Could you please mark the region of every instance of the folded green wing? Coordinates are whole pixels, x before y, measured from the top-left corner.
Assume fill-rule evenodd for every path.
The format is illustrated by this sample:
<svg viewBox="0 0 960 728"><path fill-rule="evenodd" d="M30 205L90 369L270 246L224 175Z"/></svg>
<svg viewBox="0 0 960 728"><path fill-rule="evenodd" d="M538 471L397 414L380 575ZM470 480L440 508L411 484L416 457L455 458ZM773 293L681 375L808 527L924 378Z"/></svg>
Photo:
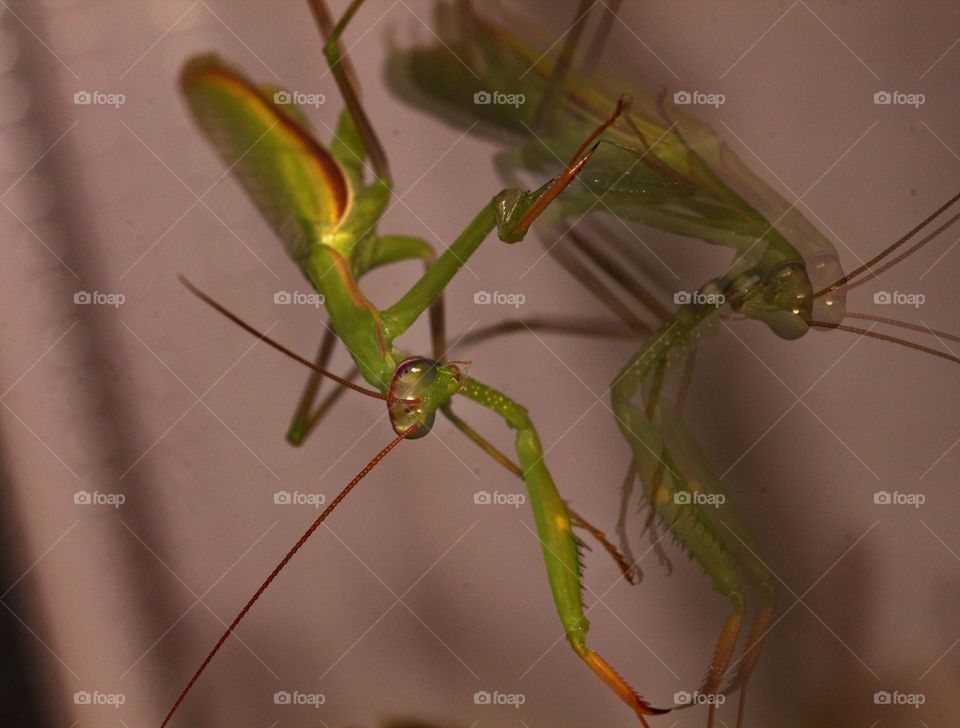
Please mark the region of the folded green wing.
<svg viewBox="0 0 960 728"><path fill-rule="evenodd" d="M302 259L324 234L337 226L346 214L351 198L351 189L346 176L335 158L311 136L295 106L278 102L214 55L202 55L188 61L181 74L181 87L195 119L220 156L295 259ZM279 96L276 100L289 101L289 96Z"/></svg>

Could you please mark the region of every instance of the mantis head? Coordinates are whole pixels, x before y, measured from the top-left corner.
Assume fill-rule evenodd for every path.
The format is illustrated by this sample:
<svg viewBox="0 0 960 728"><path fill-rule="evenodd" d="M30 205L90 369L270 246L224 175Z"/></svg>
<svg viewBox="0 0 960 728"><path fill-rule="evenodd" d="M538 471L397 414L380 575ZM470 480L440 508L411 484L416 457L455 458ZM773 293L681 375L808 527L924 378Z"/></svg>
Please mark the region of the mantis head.
<svg viewBox="0 0 960 728"><path fill-rule="evenodd" d="M400 362L395 369L388 392L388 410L392 426L399 435L415 425L419 425L406 439L417 439L428 434L433 424L437 409L462 387L465 379L465 373L458 362L439 362L423 357L410 357Z"/></svg>
<svg viewBox="0 0 960 728"><path fill-rule="evenodd" d="M769 268L760 279L741 290L734 308L747 317L763 321L776 335L788 340L798 338L807 332L813 311L813 288L804 263L798 260L786 260Z"/></svg>

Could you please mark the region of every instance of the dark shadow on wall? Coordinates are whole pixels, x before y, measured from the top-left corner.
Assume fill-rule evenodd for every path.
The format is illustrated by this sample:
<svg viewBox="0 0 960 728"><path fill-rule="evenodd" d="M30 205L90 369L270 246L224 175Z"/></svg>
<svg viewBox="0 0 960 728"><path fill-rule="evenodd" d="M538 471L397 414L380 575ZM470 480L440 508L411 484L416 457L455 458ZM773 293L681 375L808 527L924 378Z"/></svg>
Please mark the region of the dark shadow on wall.
<svg viewBox="0 0 960 728"><path fill-rule="evenodd" d="M17 556L21 552L21 531L18 527L17 509L6 468L2 439L0 439L0 509L5 525L0 531L0 595L0 603L4 608L0 610L0 714L4 728L46 728L52 725L52 717L43 710L39 697L40 665L33 659L35 643L29 633L19 622L16 615L29 611L37 619L43 620L30 596L28 584L16 584L17 588L11 588L27 568Z"/></svg>

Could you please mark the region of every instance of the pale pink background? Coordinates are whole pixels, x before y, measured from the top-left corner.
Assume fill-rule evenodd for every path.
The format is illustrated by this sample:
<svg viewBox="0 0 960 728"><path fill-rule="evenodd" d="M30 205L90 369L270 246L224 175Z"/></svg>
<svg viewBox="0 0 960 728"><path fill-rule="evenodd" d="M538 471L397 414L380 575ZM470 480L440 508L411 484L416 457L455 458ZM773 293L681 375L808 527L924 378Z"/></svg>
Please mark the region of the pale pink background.
<svg viewBox="0 0 960 728"><path fill-rule="evenodd" d="M24 179L0 199L0 270L2 434L16 506L5 518L22 544L19 618L32 633L47 703L60 725L154 726L221 629L314 515L312 508L273 505L277 489L333 494L392 436L379 403L347 396L318 434L298 451L282 439L305 373L218 318L179 287L179 271L303 354L313 352L322 327L314 308L272 305L275 290L307 290L302 278L189 122L174 86L178 67L193 53L214 48L257 77L328 98L312 116L324 138L341 108L305 4L177 0L134 2L14 1L0 18L0 190ZM959 593L957 366L837 332L783 343L759 325L741 324L704 342L688 409L693 429L725 478L782 583L778 618L751 689L750 726L954 725L957 711ZM474 505L476 490L519 492L519 485L441 420L433 437L400 447L356 492L262 600L188 701L177 725L238 726L378 725L402 715L441 725L631 725L632 717L567 650L549 596L529 509ZM677 88L725 93L727 104L702 114L747 162L837 241L848 269L913 225L960 187L958 104L960 15L952 3L786 3L627 3L603 60L638 89ZM524 402L538 425L560 487L579 509L612 531L627 451L600 396L633 346L516 336L462 353L474 361L472 373ZM380 228L448 243L499 186L489 160L494 149L398 102L382 77L385 42L429 41L430 3L370 0L348 37L373 121L388 148L402 201ZM602 554L586 557L591 609L591 642L655 704L699 683L727 608L698 570L670 545L676 571L668 578L648 555L643 585L628 589ZM542 313L602 314L598 305L548 258L534 239L508 249L491 239L449 289L451 330ZM851 308L957 331L959 257L955 231L851 298ZM640 235L689 288L724 270L727 253L641 229ZM574 2L511 4L554 39L565 30ZM378 304L394 300L418 273L411 264L371 276L365 287ZM873 505L874 491L923 492L927 503L918 510ZM874 106L873 92L883 89L925 93L921 108ZM124 93L122 108L75 106L71 97L80 89ZM72 305L75 290L123 292L121 309ZM277 690L324 693L322 710L273 705ZM74 505L75 490L126 493L121 509ZM520 311L472 303L476 290L524 293ZM923 308L873 306L872 292L923 292ZM877 690L925 694L922 709L875 706ZM125 694L121 709L76 706L77 690ZM475 706L478 690L525 694L524 708ZM459 411L506 448L510 435L492 418L461 404ZM691 709L654 721L657 726L702 726L704 711ZM403 343L425 351L426 333L418 328Z"/></svg>

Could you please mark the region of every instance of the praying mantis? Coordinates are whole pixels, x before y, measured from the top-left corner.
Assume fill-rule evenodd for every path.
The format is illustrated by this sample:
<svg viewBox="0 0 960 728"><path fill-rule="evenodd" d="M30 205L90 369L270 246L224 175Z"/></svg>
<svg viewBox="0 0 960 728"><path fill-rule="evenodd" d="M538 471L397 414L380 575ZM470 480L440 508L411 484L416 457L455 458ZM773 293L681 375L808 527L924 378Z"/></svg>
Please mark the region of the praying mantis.
<svg viewBox="0 0 960 728"><path fill-rule="evenodd" d="M341 36L364 2L353 0L336 23L322 0L312 0L310 6L324 39L324 55L346 105L329 148L315 140L306 117L279 97L279 87L257 85L212 54L188 61L181 74L181 88L194 119L323 300L334 332L346 347L367 387L357 385L298 355L259 332L184 279L187 288L210 306L267 344L344 387L384 401L395 436L339 493L282 559L232 621L181 692L160 725L168 725L198 679L251 608L309 538L368 472L402 442L428 435L438 409L491 455L484 439L450 411L451 398L460 395L499 416L514 433L520 472L528 490L553 596L567 639L576 654L647 726L645 716L667 712L647 704L586 641L588 624L584 616L576 525L595 535L613 555L617 551L563 501L544 460L544 453L534 425L523 406L496 389L467 375L464 362L446 360L440 301L443 289L493 230L507 244L521 241L532 223L550 207L591 160L599 138L627 108L625 99L611 105L609 116L588 133L561 173L531 193L511 187L494 196L438 258L422 239L380 233L376 227L390 199L392 184L387 158L362 105L340 44ZM411 258L425 262L426 271L395 303L381 309L373 305L360 288L357 280L375 268ZM429 310L433 347L432 357L408 355L393 343ZM317 379L310 380L288 437L301 443L318 421L312 409ZM320 362L329 354L329 338L321 348ZM366 162L373 168L372 180L365 180Z"/></svg>
<svg viewBox="0 0 960 728"><path fill-rule="evenodd" d="M737 726L745 725L746 687L773 619L777 587L760 545L736 509L710 462L682 420L681 410L699 342L725 320L760 320L781 340L800 339L812 328L840 330L900 345L958 364L955 354L872 330L877 325L906 329L956 343L958 336L891 319L846 311L846 292L872 279L919 249L957 219L948 214L960 195L952 196L929 216L851 272L843 273L835 247L793 208L757 177L707 128L668 107L660 101L639 99L612 125L590 167L573 183L579 192L559 201L540 219L545 243L563 266L644 339L639 349L615 375L609 388L613 415L633 457L624 484L619 532L626 541L626 511L638 479L650 514L645 527L657 522L701 568L731 605L700 691L705 697L739 690ZM496 164L506 179L517 179L519 170L543 173L596 119L608 96L574 72L575 50L593 3L581 2L556 59L528 45L511 32L475 14L468 4L438 6L440 43L397 52L390 70L400 94L454 122L477 121L518 141L499 155ZM585 216L605 214L732 249L734 263L670 311L610 251L630 247L606 226L591 240L577 223ZM493 92L527 99L523 107L492 104L477 95ZM746 617L746 586L758 591L761 602L749 624ZM611 291L618 287L641 308L641 316ZM717 702L710 701L707 726L716 723ZM847 318L873 322L869 329L844 323ZM740 657L733 659L742 631L747 633ZM642 323L643 315L656 321L651 328ZM633 155L632 163L622 163L624 151ZM628 542L621 545L631 562Z"/></svg>

